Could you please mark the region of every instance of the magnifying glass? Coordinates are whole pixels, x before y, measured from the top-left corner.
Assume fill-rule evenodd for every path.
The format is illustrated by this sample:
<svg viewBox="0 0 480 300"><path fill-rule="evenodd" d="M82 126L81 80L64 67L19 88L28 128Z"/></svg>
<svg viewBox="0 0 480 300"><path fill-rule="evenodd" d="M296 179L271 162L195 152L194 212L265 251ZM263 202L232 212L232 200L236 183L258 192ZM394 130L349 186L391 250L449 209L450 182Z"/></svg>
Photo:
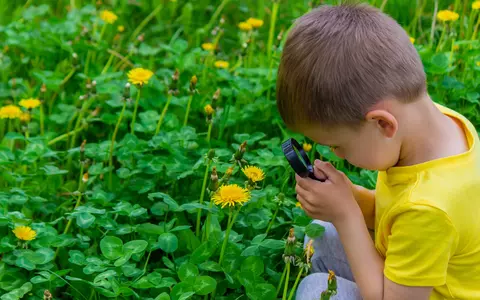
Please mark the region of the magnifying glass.
<svg viewBox="0 0 480 300"><path fill-rule="evenodd" d="M314 174L314 170L312 164L302 146L295 140L295 139L291 138L282 143L282 149L287 160L295 172L295 173L304 178L308 177L315 180L322 181L322 182L326 180L316 178Z"/></svg>

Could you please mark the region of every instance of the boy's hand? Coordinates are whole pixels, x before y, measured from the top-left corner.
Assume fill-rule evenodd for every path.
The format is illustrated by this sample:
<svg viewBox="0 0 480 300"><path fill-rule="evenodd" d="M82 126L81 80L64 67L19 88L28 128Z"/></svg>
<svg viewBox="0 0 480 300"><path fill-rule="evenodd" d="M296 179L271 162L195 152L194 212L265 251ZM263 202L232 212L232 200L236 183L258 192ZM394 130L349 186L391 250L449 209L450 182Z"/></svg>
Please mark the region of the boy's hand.
<svg viewBox="0 0 480 300"><path fill-rule="evenodd" d="M330 163L317 160L315 160L314 173L317 178L326 178L325 183L308 178L303 178L296 175L297 184L296 186L297 198L301 203L304 210L310 217L330 222L334 224L343 221L351 214L360 212L352 190L352 184L345 174L335 169Z"/></svg>

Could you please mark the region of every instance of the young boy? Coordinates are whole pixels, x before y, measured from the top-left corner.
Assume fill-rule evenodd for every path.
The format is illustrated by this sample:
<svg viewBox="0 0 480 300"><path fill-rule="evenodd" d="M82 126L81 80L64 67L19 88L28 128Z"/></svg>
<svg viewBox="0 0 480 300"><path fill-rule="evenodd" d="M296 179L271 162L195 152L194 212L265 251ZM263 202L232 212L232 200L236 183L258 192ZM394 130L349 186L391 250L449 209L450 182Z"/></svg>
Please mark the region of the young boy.
<svg viewBox="0 0 480 300"><path fill-rule="evenodd" d="M297 176L297 197L308 215L320 221L326 228L326 234L314 243L313 271L317 272L305 278L299 286L297 300L319 300L321 293L326 287L328 269L335 271L338 277L338 295L332 299L398 300L480 299L480 155L478 135L473 125L462 115L433 103L426 91L426 79L421 61L407 34L394 20L373 7L360 4L333 6L324 6L309 13L297 21L286 42L278 74L277 93L277 104L282 117L287 125L318 143L332 147L336 155L359 167L379 171L376 191L370 191L353 185L346 176L328 163L316 160L315 175L327 179L323 182ZM374 243L368 229L375 230Z"/></svg>

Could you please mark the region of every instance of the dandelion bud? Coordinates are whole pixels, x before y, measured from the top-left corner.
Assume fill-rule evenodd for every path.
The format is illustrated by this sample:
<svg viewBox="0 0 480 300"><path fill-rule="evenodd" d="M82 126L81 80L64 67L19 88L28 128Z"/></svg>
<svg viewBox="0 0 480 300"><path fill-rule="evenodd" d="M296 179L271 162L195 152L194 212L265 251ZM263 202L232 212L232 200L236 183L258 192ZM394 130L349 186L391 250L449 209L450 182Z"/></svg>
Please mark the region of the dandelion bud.
<svg viewBox="0 0 480 300"><path fill-rule="evenodd" d="M179 71L177 68L172 76L172 81L170 84L168 93L171 94L177 95L179 92L177 87L178 85L179 75L180 77Z"/></svg>
<svg viewBox="0 0 480 300"><path fill-rule="evenodd" d="M84 139L80 147L80 151L81 153L85 151L85 148L87 141L85 140Z"/></svg>
<svg viewBox="0 0 480 300"><path fill-rule="evenodd" d="M86 96L84 95L80 95L79 98L80 102L81 101L85 100Z"/></svg>
<svg viewBox="0 0 480 300"><path fill-rule="evenodd" d="M125 86L123 94L123 100L126 101L130 96L130 87L131 87L130 83L126 83Z"/></svg>
<svg viewBox="0 0 480 300"><path fill-rule="evenodd" d="M314 253L313 240L314 239L310 239L310 240L307 244L304 250L305 260L306 258L306 263L309 264L311 263L311 259Z"/></svg>
<svg viewBox="0 0 480 300"><path fill-rule="evenodd" d="M215 111L213 107L209 104L207 104L204 108L205 113L208 117L212 115Z"/></svg>
<svg viewBox="0 0 480 300"><path fill-rule="evenodd" d="M218 100L220 98L221 92L220 88L218 88L215 92L212 98L212 106L215 110L216 109Z"/></svg>
<svg viewBox="0 0 480 300"><path fill-rule="evenodd" d="M81 192L79 191L75 191L72 193L72 197L73 196L77 197L81 195Z"/></svg>
<svg viewBox="0 0 480 300"><path fill-rule="evenodd" d="M331 270L329 270L328 283L328 291L332 292L332 293L334 296L337 292L337 281L335 273Z"/></svg>
<svg viewBox="0 0 480 300"><path fill-rule="evenodd" d="M77 68L79 64L78 58L78 54L74 52L72 55L72 63L75 68Z"/></svg>
<svg viewBox="0 0 480 300"><path fill-rule="evenodd" d="M96 107L95 110L94 109L91 113L91 115L94 117L98 115L100 111L100 107Z"/></svg>
<svg viewBox="0 0 480 300"><path fill-rule="evenodd" d="M88 182L89 177L89 173L87 172L83 175L82 180L83 184L84 183Z"/></svg>
<svg viewBox="0 0 480 300"><path fill-rule="evenodd" d="M192 76L192 77L190 81L190 86L189 88L191 93L195 93L196 89L196 86L198 82L198 79L196 75Z"/></svg>
<svg viewBox="0 0 480 300"><path fill-rule="evenodd" d="M238 161L241 161L246 150L247 143L245 140L240 146L239 148L234 155L234 159Z"/></svg>
<svg viewBox="0 0 480 300"><path fill-rule="evenodd" d="M215 151L214 149L210 149L207 154L208 159L211 160L215 157Z"/></svg>
<svg viewBox="0 0 480 300"><path fill-rule="evenodd" d="M43 83L40 89L41 94L42 93L45 93L47 89L46 90L46 85Z"/></svg>
<svg viewBox="0 0 480 300"><path fill-rule="evenodd" d="M138 36L137 39L139 42L143 42L144 40L144 36L146 35L142 34Z"/></svg>
<svg viewBox="0 0 480 300"><path fill-rule="evenodd" d="M216 167L213 167L210 179L211 179L209 187L209 190L213 192L217 191L219 185L218 180L218 175L216 169Z"/></svg>
<svg viewBox="0 0 480 300"><path fill-rule="evenodd" d="M11 81L12 90L13 89L17 88L16 87L16 78L12 78Z"/></svg>
<svg viewBox="0 0 480 300"><path fill-rule="evenodd" d="M92 82L92 88L91 93L94 97L95 96L97 92L96 87L97 84L95 80L93 81Z"/></svg>
<svg viewBox="0 0 480 300"><path fill-rule="evenodd" d="M49 290L45 290L44 293L43 300L52 300L53 298L53 297Z"/></svg>
<svg viewBox="0 0 480 300"><path fill-rule="evenodd" d="M296 243L296 239L294 234L294 230L292 227L289 231L289 235L286 241L285 246L284 252L283 256L285 263L290 263L294 262L295 258Z"/></svg>

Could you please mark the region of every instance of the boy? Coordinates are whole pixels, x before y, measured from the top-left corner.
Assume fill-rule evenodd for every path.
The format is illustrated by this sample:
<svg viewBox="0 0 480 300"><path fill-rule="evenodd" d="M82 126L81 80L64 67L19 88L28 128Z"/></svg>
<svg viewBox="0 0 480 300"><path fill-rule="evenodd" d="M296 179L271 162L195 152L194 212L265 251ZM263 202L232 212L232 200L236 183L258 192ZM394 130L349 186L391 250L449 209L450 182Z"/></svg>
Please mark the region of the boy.
<svg viewBox="0 0 480 300"><path fill-rule="evenodd" d="M479 138L473 125L462 115L433 103L426 92L426 81L422 63L406 32L392 19L373 7L359 4L324 6L309 13L297 21L286 42L278 73L277 102L281 116L288 126L320 144L331 146L336 155L359 167L379 171L376 191L371 191L355 186L329 163L315 161L315 176L326 178L324 183L297 176L297 197L307 214L320 221L326 228L325 235L314 243L313 271L317 272L305 278L299 286L296 298L302 300L319 299L321 293L326 287L328 269L335 271L338 277L338 295L332 299L396 300L459 299L480 299L480 168ZM375 229L375 240L371 239L368 229Z"/></svg>

